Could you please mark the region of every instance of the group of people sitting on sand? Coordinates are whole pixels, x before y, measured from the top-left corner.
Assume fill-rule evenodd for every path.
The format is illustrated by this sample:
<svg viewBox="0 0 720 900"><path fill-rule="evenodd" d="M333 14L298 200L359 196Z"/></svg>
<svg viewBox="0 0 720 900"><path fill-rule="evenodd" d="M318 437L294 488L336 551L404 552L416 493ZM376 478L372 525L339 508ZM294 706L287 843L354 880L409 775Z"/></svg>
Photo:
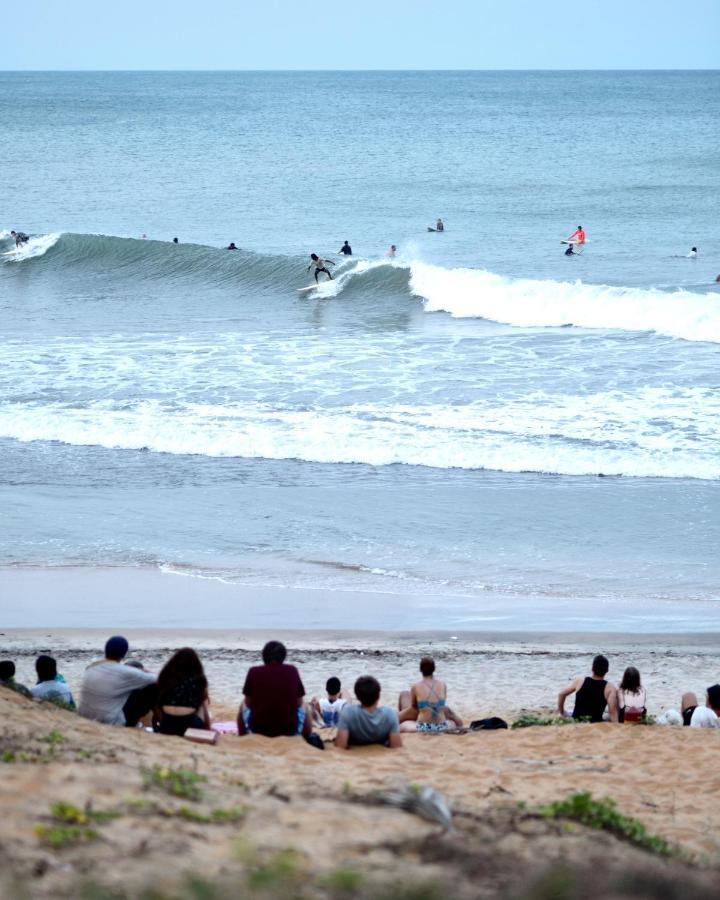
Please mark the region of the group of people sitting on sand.
<svg viewBox="0 0 720 900"><path fill-rule="evenodd" d="M435 661L427 655L420 660L421 679L400 694L397 708L380 705L381 685L372 675L362 675L354 684L355 702L347 694L336 676L326 682L326 696L306 701L306 691L296 666L286 663L286 647L273 639L262 648L262 662L247 671L235 727L239 735L260 734L269 737L300 735L317 746L324 745L313 729L336 728L335 745L344 749L354 745L381 744L394 749L402 746L401 732L437 733L462 729L463 721L447 704L447 684L435 677ZM194 649L186 647L175 652L157 675L147 672L139 661L126 659L130 647L125 637L115 636L106 641L104 657L91 663L84 672L77 711L83 717L110 725L143 726L166 735L184 736L189 729L210 730L211 725L208 683L201 661ZM591 675L574 679L558 693L558 712L565 717L565 700L575 694L574 718L596 722L604 720L628 723L642 721L647 715L647 695L637 668L628 667L618 688L606 679L610 663L600 654L593 661ZM37 683L29 689L15 681L15 664L10 661L0 661L0 684L34 698L50 700L74 710L75 701L52 656L40 655L36 662ZM692 727L720 727L720 683L708 687L704 707L693 693L683 694L681 710L663 713L666 724L682 724Z"/></svg>

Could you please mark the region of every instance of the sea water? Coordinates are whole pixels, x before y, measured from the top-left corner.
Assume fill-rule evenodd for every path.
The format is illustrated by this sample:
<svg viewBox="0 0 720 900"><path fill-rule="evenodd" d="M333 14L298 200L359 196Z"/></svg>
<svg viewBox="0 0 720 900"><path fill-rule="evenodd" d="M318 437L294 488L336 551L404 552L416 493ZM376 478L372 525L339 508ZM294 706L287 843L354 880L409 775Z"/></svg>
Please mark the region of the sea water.
<svg viewBox="0 0 720 900"><path fill-rule="evenodd" d="M442 609L424 610L423 596L464 598L458 625L482 622L484 602L584 605L605 628L604 600L627 598L644 610L647 628L696 600L707 613L682 626L701 631L717 618L720 529L720 232L720 72L540 73L0 73L1 250L11 249L11 227L32 236L19 255L0 257L0 566L141 566L247 583L410 593L418 599L411 625L444 625ZM334 281L302 296L312 251L335 260ZM565 257L561 243L581 223L589 239L582 255ZM348 260L336 253L346 238L354 249ZM427 231L441 215L445 233Z"/></svg>

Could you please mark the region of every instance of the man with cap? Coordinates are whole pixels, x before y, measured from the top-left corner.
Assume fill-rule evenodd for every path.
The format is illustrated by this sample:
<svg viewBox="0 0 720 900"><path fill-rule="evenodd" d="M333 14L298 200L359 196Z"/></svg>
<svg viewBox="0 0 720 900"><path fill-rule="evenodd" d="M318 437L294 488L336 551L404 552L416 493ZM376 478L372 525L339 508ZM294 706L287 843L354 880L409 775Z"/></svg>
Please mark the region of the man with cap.
<svg viewBox="0 0 720 900"><path fill-rule="evenodd" d="M113 636L106 642L104 659L95 661L84 672L78 713L86 718L112 725L125 725L133 727L154 708L157 697L156 677L152 674L123 662L129 648L127 640L120 636Z"/></svg>

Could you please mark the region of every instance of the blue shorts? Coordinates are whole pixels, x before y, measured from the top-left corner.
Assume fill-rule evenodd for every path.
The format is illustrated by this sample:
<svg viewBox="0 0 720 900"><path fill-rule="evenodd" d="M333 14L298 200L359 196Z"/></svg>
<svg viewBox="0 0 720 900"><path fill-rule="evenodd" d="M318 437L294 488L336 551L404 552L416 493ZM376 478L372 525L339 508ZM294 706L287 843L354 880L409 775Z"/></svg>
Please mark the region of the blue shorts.
<svg viewBox="0 0 720 900"><path fill-rule="evenodd" d="M305 709L303 705L297 709L297 727L296 734L298 735L302 734L305 721ZM243 705L242 710L242 717L244 725L248 734L253 734L249 726L250 714L251 710Z"/></svg>

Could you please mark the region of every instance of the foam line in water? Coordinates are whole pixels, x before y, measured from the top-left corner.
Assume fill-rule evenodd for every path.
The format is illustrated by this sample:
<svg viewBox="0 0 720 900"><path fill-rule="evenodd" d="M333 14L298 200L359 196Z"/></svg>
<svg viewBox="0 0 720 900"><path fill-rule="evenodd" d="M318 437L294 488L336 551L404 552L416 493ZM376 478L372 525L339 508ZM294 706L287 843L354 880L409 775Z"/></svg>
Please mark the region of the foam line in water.
<svg viewBox="0 0 720 900"><path fill-rule="evenodd" d="M171 454L276 459L296 459L325 463L360 463L377 466L400 464L434 467L582 475L589 474L720 479L720 400L710 388L645 388L634 393L602 392L593 395L559 396L540 394L499 402L491 399L463 406L428 404L413 406L365 403L335 408L288 408L266 403L219 404L152 400L116 403L108 399L86 401L81 407L74 403L23 404L21 415L11 402L0 407L0 435L22 441L52 441L117 449L144 449Z"/></svg>
<svg viewBox="0 0 720 900"><path fill-rule="evenodd" d="M419 262L411 263L410 290L423 300L427 312L444 311L455 317L478 317L518 327L558 327L569 324L585 328L651 332L692 341L720 342L720 296L716 293L666 292L655 290L547 280L513 279L481 270L462 268L448 269Z"/></svg>
<svg viewBox="0 0 720 900"><path fill-rule="evenodd" d="M41 235L30 238L28 242L22 245L13 255L9 256L1 257L2 261L15 263L42 256L57 243L61 236L60 232L51 234ZM0 232L0 238L9 236L9 232Z"/></svg>

